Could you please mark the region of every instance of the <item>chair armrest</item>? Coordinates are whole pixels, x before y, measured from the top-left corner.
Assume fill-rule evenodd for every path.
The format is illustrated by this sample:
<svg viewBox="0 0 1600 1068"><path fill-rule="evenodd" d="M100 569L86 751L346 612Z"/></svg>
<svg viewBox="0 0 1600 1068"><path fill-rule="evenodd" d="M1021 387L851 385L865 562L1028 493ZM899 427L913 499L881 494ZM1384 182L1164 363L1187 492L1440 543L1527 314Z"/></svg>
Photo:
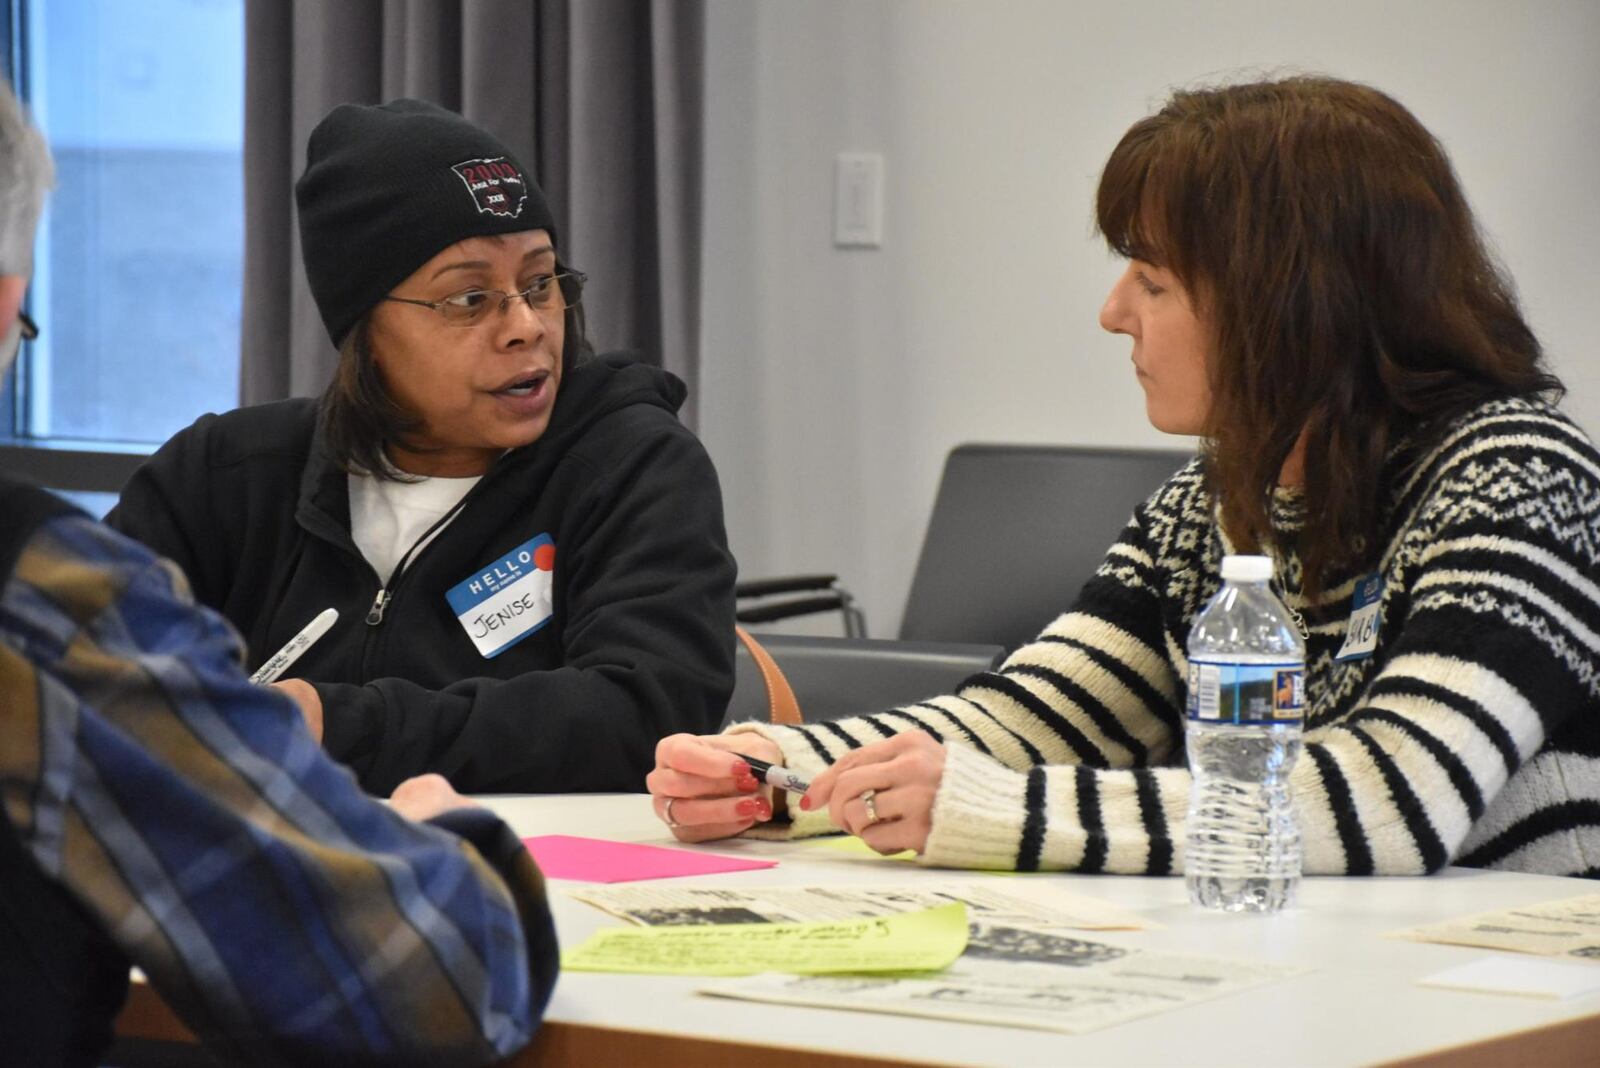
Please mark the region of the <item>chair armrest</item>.
<svg viewBox="0 0 1600 1068"><path fill-rule="evenodd" d="M831 589L837 580L837 575L818 575L783 576L737 582L735 590L737 598L757 598L769 595Z"/></svg>
<svg viewBox="0 0 1600 1068"><path fill-rule="evenodd" d="M736 610L736 620L740 623L757 623L772 622L813 613L843 610L847 600L839 595L831 595L765 603Z"/></svg>
<svg viewBox="0 0 1600 1068"><path fill-rule="evenodd" d="M757 636L784 673L795 692L805 721L811 723L908 704L951 691L970 676L993 669L1004 657L1004 649L997 645L858 639L775 634ZM766 720L768 709L766 693L759 671L742 645L736 651L736 684L723 725L749 719Z"/></svg>

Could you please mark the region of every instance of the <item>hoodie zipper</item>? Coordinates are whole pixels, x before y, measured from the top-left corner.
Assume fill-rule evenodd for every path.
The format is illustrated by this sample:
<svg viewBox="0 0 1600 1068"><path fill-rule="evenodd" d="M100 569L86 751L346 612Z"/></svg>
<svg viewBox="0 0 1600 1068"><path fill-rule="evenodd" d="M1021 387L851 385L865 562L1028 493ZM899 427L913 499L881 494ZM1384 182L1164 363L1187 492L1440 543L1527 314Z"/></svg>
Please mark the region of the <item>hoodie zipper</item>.
<svg viewBox="0 0 1600 1068"><path fill-rule="evenodd" d="M389 590L381 585L365 620L368 626L377 626L382 623L386 606L390 598Z"/></svg>
<svg viewBox="0 0 1600 1068"><path fill-rule="evenodd" d="M388 606L393 598L394 592L413 559L424 545L447 524L458 515L476 494L484 482L481 478L478 483L418 537L396 565L386 582L381 582L365 620L367 626L375 628L382 624Z"/></svg>

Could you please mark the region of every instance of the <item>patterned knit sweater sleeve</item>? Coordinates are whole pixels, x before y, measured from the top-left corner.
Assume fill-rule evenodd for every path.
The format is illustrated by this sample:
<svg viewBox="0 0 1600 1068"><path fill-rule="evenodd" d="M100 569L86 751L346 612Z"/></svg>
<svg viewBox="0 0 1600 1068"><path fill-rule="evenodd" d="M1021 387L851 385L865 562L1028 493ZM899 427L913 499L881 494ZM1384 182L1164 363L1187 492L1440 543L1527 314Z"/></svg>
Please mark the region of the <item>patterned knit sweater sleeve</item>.
<svg viewBox="0 0 1600 1068"><path fill-rule="evenodd" d="M1290 779L1310 874L1416 874L1454 862L1564 874L1600 873L1600 592L1600 459L1583 433L1552 409L1530 401L1503 401L1478 408L1382 486L1391 510L1378 570L1384 580L1378 649L1368 658L1339 660L1356 574L1347 575L1314 604L1299 600L1297 562L1279 560L1291 601L1309 620L1307 745ZM796 729L758 728L778 742L793 767L814 772L846 751L905 729L924 729L946 743L947 760L923 862L933 865L1165 874L1180 870L1189 774L1180 764L1183 650L1191 620L1215 589L1224 542L1210 514L1202 475L1191 466L1143 505L1075 606L995 673L972 680L957 693L903 709ZM800 814L793 833L826 831L825 816Z"/></svg>
<svg viewBox="0 0 1600 1068"><path fill-rule="evenodd" d="M1182 685L1164 620L1163 579L1149 543L1151 530L1171 531L1171 522L1202 489L1197 463L1182 471L1140 507L1073 607L995 671L975 676L955 692L902 708L792 729L750 722L729 727L730 732L756 731L778 743L789 768L812 777L844 753L905 730L920 729L947 745L946 770L936 801L932 834L921 860L932 865L1010 870L1045 867L1105 868L1104 830L1096 813L1079 819L1077 783L1094 769L1129 768L1117 785L1105 777L1108 804L1126 806L1127 823L1115 864L1129 870L1170 870L1173 863L1173 805L1181 815L1188 780L1155 768L1182 757ZM791 806L788 833L799 837L835 830L823 812L803 813ZM1065 804L1057 818L1045 814ZM1103 841L1091 847L1090 834Z"/></svg>

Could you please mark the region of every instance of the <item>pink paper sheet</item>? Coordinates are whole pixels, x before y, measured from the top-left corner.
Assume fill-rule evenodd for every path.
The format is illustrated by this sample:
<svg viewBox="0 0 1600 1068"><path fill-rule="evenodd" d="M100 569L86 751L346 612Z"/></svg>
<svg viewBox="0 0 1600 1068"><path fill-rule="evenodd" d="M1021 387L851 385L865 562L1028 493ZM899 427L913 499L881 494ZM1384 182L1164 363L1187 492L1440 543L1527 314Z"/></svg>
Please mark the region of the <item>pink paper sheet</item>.
<svg viewBox="0 0 1600 1068"><path fill-rule="evenodd" d="M552 878L607 883L762 869L777 866L777 861L747 859L685 850L566 835L545 835L523 839L546 877Z"/></svg>

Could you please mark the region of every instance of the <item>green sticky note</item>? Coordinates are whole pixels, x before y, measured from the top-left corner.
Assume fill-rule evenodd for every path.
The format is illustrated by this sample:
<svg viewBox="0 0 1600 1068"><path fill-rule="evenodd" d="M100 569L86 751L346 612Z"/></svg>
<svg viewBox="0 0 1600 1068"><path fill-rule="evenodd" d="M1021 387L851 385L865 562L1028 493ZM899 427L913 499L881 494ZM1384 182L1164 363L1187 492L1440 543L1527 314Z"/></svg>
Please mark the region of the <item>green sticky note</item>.
<svg viewBox="0 0 1600 1068"><path fill-rule="evenodd" d="M814 844L819 847L853 855L882 860L915 861L917 855L915 851L907 850L892 854L880 854L860 838L852 835L844 835L801 840L809 844Z"/></svg>
<svg viewBox="0 0 1600 1068"><path fill-rule="evenodd" d="M911 849L891 854L880 854L859 837L848 835L799 839L798 844L810 845L849 855L870 859L915 862L918 854ZM1034 874L1006 869L977 869L988 875L1002 875L1009 876Z"/></svg>
<svg viewBox="0 0 1600 1068"><path fill-rule="evenodd" d="M814 974L937 970L948 966L965 950L968 934L965 905L959 902L930 909L890 916L833 922L620 928L604 929L562 955L563 970L626 973L729 976L776 972Z"/></svg>

